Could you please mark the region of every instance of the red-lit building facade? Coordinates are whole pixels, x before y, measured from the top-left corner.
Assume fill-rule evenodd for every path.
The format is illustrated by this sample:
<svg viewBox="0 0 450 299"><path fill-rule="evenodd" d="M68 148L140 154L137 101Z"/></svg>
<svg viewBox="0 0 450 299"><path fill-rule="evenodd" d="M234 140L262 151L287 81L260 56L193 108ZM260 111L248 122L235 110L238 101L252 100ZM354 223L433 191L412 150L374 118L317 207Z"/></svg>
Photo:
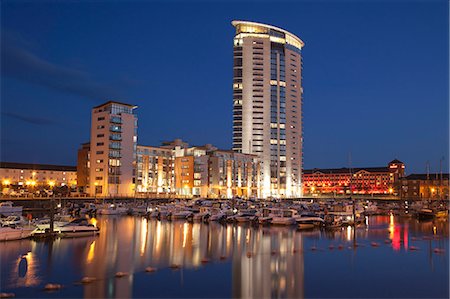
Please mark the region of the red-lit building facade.
<svg viewBox="0 0 450 299"><path fill-rule="evenodd" d="M312 196L326 194L340 195L351 194L375 194L398 195L400 191L401 185L400 179L405 175L405 166L403 162L396 159L388 163L387 167L346 168L324 169L305 169L303 172L303 194L306 196Z"/></svg>

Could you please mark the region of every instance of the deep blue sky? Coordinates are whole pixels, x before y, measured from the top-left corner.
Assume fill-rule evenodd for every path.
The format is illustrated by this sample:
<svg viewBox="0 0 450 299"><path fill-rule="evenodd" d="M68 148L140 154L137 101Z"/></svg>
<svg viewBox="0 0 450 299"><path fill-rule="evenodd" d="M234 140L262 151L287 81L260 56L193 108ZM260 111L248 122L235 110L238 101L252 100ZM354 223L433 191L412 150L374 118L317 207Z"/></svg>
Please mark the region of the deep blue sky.
<svg viewBox="0 0 450 299"><path fill-rule="evenodd" d="M133 2L103 1L58 3L54 1L35 3L28 1L6 1L1 1L1 160L6 161L67 164L76 164L76 151L80 144L89 140L91 108L109 99L128 102L139 106L139 144L158 145L162 141L180 137L192 144L212 143L222 148L231 148L232 116L232 44L234 29L230 23L234 19L250 20L279 26L299 36L307 43L303 50L304 74L304 167L348 167L350 152L352 166L383 166L396 157L406 163L408 173L425 171L426 161L430 161L431 171L438 171L440 158L445 157L445 171L449 162L448 45L448 1L398 2L377 1L365 2L332 1L306 2L168 2L137 1Z"/></svg>

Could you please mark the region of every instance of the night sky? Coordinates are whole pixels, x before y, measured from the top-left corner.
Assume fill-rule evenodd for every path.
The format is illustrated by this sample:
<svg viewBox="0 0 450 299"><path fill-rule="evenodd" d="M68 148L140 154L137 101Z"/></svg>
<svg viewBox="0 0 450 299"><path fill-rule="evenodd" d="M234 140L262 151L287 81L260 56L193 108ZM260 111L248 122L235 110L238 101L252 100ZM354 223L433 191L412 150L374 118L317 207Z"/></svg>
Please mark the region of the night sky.
<svg viewBox="0 0 450 299"><path fill-rule="evenodd" d="M448 171L449 117L448 1L372 1L364 3L351 1L287 2L170 2L138 1L134 2L104 1L58 3L54 1L40 2L3 0L1 4L1 161L76 165L76 150L80 144L89 140L91 108L108 100L115 100L138 105L138 143L144 145L159 145L161 141L182 138L194 145L210 143L227 150L232 146L232 54L234 29L230 22L235 19L262 22L283 28L299 36L306 44L303 50L304 126L304 168L348 167L350 159L352 167L383 166L396 157L405 162L407 173L424 172L428 160L432 171L438 171L440 158L444 157L444 171Z"/></svg>

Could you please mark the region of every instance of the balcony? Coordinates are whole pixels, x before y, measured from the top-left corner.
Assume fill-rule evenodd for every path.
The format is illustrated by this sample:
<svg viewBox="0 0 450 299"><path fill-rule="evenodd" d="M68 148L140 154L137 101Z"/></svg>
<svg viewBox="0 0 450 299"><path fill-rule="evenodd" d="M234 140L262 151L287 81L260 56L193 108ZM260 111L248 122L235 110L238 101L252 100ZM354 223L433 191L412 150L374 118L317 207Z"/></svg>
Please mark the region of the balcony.
<svg viewBox="0 0 450 299"><path fill-rule="evenodd" d="M110 132L119 133L123 132L122 131L121 127L120 126L112 125L110 127Z"/></svg>
<svg viewBox="0 0 450 299"><path fill-rule="evenodd" d="M120 117L114 116L112 118L111 116L110 122L113 123L118 124L122 124L122 119Z"/></svg>
<svg viewBox="0 0 450 299"><path fill-rule="evenodd" d="M122 141L122 139L120 135L119 136L117 135L110 135L109 139L115 141Z"/></svg>

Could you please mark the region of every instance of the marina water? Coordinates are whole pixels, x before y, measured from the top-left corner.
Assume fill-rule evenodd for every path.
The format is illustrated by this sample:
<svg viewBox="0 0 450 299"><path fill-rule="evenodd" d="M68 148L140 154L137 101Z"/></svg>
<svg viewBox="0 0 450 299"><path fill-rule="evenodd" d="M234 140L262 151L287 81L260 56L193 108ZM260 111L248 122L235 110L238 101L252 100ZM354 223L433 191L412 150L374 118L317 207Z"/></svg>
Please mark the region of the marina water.
<svg viewBox="0 0 450 299"><path fill-rule="evenodd" d="M365 225L354 228L349 226L331 230L298 230L294 227L260 226L211 223L190 223L183 221L162 221L133 216L103 216L93 219L102 231L98 236L58 239L51 241L21 240L0 243L1 273L1 292L14 293L17 298L123 298L135 297L148 298L200 297L267 298L271 297L292 298L349 298L353 297L390 298L449 298L449 236L448 219L420 222L416 219L392 216L367 216ZM49 283L61 284L63 288L52 292L44 291L44 286ZM89 283L79 283L85 277L90 277L94 280Z"/></svg>

